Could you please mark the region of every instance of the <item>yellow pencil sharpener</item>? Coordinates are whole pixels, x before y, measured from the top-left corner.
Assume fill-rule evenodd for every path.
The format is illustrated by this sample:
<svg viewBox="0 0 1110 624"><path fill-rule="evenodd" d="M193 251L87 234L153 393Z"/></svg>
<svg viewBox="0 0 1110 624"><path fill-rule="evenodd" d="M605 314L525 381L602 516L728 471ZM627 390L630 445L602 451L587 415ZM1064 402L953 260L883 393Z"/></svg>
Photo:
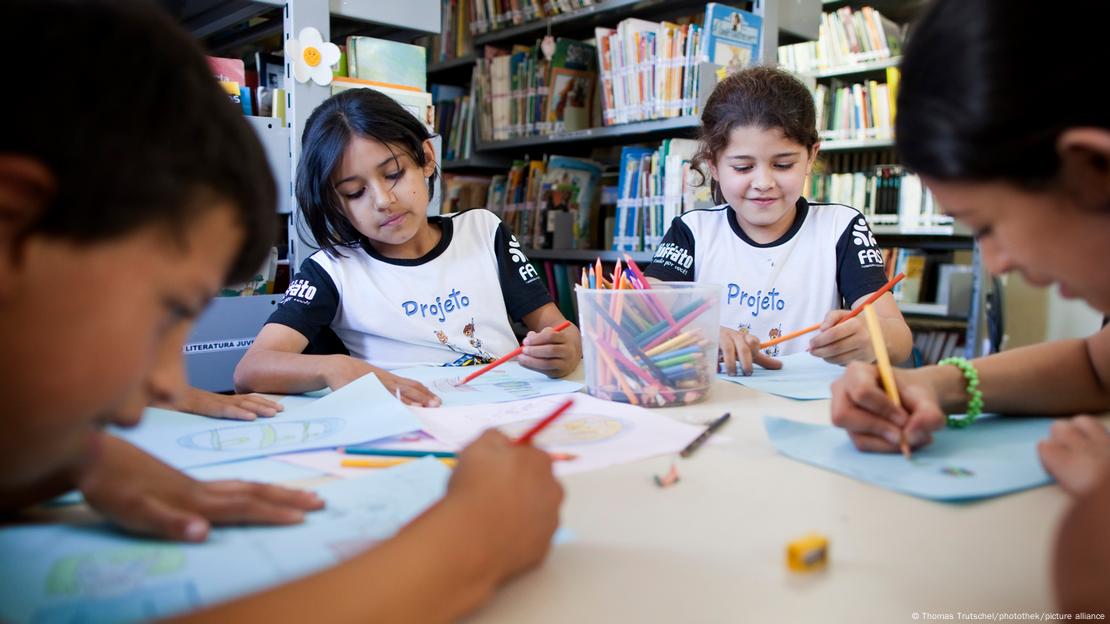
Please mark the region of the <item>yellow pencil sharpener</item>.
<svg viewBox="0 0 1110 624"><path fill-rule="evenodd" d="M828 561L828 539L823 535L812 533L791 542L787 546L787 565L790 570L798 572L809 572L824 569Z"/></svg>

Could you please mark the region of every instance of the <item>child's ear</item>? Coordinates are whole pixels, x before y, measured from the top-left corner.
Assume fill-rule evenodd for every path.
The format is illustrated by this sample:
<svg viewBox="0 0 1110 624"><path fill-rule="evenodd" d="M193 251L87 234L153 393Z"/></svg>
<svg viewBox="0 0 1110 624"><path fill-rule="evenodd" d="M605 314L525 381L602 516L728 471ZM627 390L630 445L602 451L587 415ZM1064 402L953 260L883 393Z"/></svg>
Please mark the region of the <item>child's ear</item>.
<svg viewBox="0 0 1110 624"><path fill-rule="evenodd" d="M1060 156L1061 164L1059 179L1062 183L1064 192L1073 198L1080 207L1110 212L1110 130L1102 128L1072 128L1063 132L1057 140L1057 150Z"/></svg>
<svg viewBox="0 0 1110 624"><path fill-rule="evenodd" d="M426 178L431 176L435 171L436 164L434 147L432 139L428 139L423 142L423 148L425 159L425 164L423 167L423 174Z"/></svg>
<svg viewBox="0 0 1110 624"><path fill-rule="evenodd" d="M47 167L37 160L22 155L0 154L0 293L5 292L7 277L18 264L22 255L21 247L24 233L46 209L56 190L56 183L53 175Z"/></svg>

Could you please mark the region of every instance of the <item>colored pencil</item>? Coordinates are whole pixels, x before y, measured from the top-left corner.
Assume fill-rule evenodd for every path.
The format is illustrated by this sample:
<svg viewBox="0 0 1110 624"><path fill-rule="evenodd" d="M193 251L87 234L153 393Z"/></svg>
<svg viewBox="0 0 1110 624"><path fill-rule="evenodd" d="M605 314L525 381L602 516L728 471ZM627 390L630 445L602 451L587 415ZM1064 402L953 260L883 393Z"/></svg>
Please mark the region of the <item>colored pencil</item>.
<svg viewBox="0 0 1110 624"><path fill-rule="evenodd" d="M901 408L900 396L895 383L889 357L879 324L878 317L869 304L864 311L864 315L880 375L880 380L889 399L897 406ZM906 459L910 459L910 451L904 430L901 433L900 446L901 452Z"/></svg>
<svg viewBox="0 0 1110 624"><path fill-rule="evenodd" d="M509 353L491 363L472 373L459 382L456 386L464 385L481 375L506 362L520 355L523 351L523 344ZM571 325L570 320L566 320L554 327L554 331L560 332Z"/></svg>
<svg viewBox="0 0 1110 624"><path fill-rule="evenodd" d="M384 458L380 459L345 459L341 460L341 466L351 468L385 468L405 464L412 461L416 461L416 458ZM453 467L457 464L457 460L453 458L440 458L439 461L450 467Z"/></svg>
<svg viewBox="0 0 1110 624"><path fill-rule="evenodd" d="M629 254L625 254L626 262L634 274L641 283L644 290L651 290L651 287L646 278ZM650 304L654 305L660 313L662 319L664 318L673 326L676 322L664 305L660 303L653 297L649 295L648 300Z"/></svg>
<svg viewBox="0 0 1110 624"><path fill-rule="evenodd" d="M900 281L905 277L905 273L899 273L882 287L876 291L858 307L847 315L843 317L834 324L834 326L854 317L860 313L865 307L869 306L885 293L890 290ZM760 344L759 348L764 349L811 332L820 329L821 323L820 323L789 333L769 341Z"/></svg>
<svg viewBox="0 0 1110 624"><path fill-rule="evenodd" d="M704 303L673 326L648 343L643 347L648 350L661 344L683 329L687 325L712 306L713 301L705 301Z"/></svg>
<svg viewBox="0 0 1110 624"><path fill-rule="evenodd" d="M433 456L439 458L453 458L457 456L455 452L443 451L419 450L380 449L356 447L348 447L343 449L344 454L392 457L417 457Z"/></svg>
<svg viewBox="0 0 1110 624"><path fill-rule="evenodd" d="M574 399L570 398L565 401L550 414L538 422L518 438L513 444L522 445L530 444L533 438L556 419L570 408L574 404Z"/></svg>
<svg viewBox="0 0 1110 624"><path fill-rule="evenodd" d="M720 417L709 424L704 432L692 441L680 452L680 456L684 458L688 457L705 443L712 434L727 422L731 414L727 412Z"/></svg>

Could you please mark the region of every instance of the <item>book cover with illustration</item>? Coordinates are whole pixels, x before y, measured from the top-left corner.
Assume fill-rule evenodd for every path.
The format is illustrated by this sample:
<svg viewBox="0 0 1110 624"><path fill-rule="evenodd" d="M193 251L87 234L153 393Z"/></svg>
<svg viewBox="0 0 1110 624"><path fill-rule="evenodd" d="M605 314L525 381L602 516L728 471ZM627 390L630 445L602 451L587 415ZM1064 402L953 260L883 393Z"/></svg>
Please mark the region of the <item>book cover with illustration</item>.
<svg viewBox="0 0 1110 624"><path fill-rule="evenodd" d="M575 249L592 249L597 219L595 197L597 193L602 171L601 164L591 160L561 156L552 156L549 160L541 192L541 202L544 213L548 211L564 211L571 214L573 226L572 235L572 244ZM554 233L549 231L545 233L550 237Z"/></svg>
<svg viewBox="0 0 1110 624"><path fill-rule="evenodd" d="M727 74L759 62L762 31L762 18L750 12L717 3L707 3L705 15L705 52L710 62L726 67Z"/></svg>
<svg viewBox="0 0 1110 624"><path fill-rule="evenodd" d="M576 40L559 38L550 62L550 75L548 90L546 116L552 132L574 131L590 127L592 100L597 77L596 64L596 47Z"/></svg>

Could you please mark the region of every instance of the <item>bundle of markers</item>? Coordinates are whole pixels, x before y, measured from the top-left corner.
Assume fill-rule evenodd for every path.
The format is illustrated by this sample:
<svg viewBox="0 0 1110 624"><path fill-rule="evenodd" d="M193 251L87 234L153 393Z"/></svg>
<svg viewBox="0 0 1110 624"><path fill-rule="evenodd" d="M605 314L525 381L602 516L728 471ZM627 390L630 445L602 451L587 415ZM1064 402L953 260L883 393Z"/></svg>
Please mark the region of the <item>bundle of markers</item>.
<svg viewBox="0 0 1110 624"><path fill-rule="evenodd" d="M649 283L631 258L627 257L625 266L618 260L607 280L599 259L591 269L583 269L581 282L576 290L583 342L587 390L590 394L606 399L650 407L689 404L705 398L716 375L719 328L720 286L685 283Z"/></svg>

